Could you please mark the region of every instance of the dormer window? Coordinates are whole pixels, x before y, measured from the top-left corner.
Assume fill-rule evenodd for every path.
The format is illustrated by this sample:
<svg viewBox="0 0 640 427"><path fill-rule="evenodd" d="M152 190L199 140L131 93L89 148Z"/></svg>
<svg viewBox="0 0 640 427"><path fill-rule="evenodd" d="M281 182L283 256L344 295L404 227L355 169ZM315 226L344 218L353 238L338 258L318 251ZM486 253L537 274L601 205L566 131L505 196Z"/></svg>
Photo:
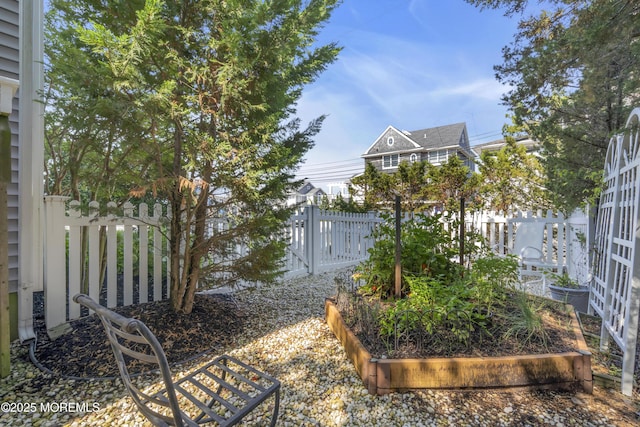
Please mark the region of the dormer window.
<svg viewBox="0 0 640 427"><path fill-rule="evenodd" d="M394 138L392 137L388 137L387 141L387 145L389 146L393 146L394 142Z"/></svg>

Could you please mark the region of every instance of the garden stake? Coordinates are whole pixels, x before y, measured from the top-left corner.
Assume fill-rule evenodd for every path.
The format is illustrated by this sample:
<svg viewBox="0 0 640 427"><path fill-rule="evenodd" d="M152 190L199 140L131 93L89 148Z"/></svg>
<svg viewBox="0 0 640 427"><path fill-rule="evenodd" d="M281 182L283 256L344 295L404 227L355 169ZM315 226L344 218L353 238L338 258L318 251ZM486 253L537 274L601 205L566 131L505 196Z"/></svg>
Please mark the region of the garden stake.
<svg viewBox="0 0 640 427"><path fill-rule="evenodd" d="M464 249L465 227L465 198L461 196L460 203L460 214L459 237L460 241L459 250L459 262L461 266L464 266Z"/></svg>
<svg viewBox="0 0 640 427"><path fill-rule="evenodd" d="M400 196L396 194L395 201L395 236L396 240L395 255L395 294L396 298L401 298L401 230L401 211Z"/></svg>

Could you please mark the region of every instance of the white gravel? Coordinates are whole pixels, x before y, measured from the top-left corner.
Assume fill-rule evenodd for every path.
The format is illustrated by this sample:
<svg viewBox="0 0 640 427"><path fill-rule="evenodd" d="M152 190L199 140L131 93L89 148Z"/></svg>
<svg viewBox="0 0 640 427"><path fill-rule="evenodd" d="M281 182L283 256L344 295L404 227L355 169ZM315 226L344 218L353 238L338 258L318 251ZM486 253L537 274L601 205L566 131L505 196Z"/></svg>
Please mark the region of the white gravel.
<svg viewBox="0 0 640 427"><path fill-rule="evenodd" d="M630 426L610 402L622 399L619 394L602 391L604 399L590 395L529 391L429 391L378 396L369 395L337 340L332 334L323 320L325 298L334 294L334 277L339 271L320 275L286 281L276 286L267 286L239 291L235 295L239 302L251 305L250 325L227 353L247 362L281 380L283 386L278 426L538 426ZM12 375L0 381L0 425L14 426L135 426L149 425L137 411L132 401L125 393L120 381L73 381L50 377L41 373L29 362L26 348L16 344L12 349ZM268 425L268 418L263 417L271 408L261 407L253 413L246 425ZM189 364L172 368L176 375L205 362L216 355L211 354ZM153 384L147 377L137 380L142 384Z"/></svg>

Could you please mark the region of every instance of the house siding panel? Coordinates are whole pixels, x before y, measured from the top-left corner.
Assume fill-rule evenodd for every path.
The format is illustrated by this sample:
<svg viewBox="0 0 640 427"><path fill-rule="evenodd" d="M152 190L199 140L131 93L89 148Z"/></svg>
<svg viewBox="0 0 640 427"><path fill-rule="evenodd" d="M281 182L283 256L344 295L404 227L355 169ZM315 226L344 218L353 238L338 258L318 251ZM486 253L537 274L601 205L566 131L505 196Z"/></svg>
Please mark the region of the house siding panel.
<svg viewBox="0 0 640 427"><path fill-rule="evenodd" d="M18 168L18 94L13 100L13 112L9 119L12 132L12 178L8 190L9 267L9 287L12 292L17 290L18 282L18 247L19 219L18 178L19 173ZM0 75L19 80L19 0L0 0Z"/></svg>

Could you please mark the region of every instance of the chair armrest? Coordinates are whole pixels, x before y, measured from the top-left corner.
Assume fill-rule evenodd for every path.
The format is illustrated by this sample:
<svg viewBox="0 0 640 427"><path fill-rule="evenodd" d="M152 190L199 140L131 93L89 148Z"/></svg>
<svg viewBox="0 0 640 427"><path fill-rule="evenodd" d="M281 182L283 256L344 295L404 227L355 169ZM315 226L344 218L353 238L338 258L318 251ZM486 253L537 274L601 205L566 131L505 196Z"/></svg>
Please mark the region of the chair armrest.
<svg viewBox="0 0 640 427"><path fill-rule="evenodd" d="M541 261L543 258L543 254L541 250L535 247L531 246L526 246L521 249L519 256L521 260L526 261Z"/></svg>

